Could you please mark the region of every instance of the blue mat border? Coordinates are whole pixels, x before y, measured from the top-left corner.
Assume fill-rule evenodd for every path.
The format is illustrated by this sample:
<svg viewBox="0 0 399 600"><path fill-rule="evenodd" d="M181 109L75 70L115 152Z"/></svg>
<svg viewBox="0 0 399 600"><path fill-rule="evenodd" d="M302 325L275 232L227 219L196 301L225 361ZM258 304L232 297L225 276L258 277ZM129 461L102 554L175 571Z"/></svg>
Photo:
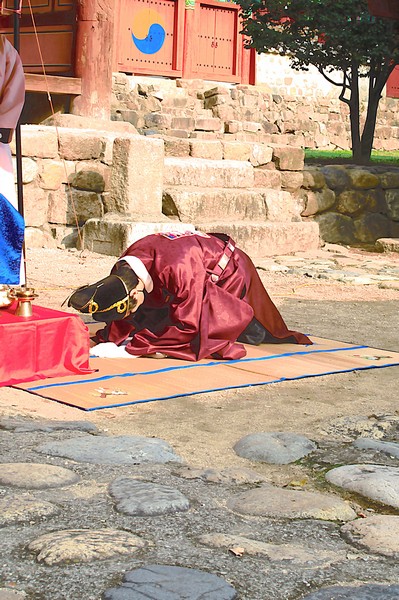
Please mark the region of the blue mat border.
<svg viewBox="0 0 399 600"><path fill-rule="evenodd" d="M259 362L293 356L307 355L321 353L331 353L346 350L356 350L370 348L361 344L356 346L330 349L314 349L306 351L296 351L261 357L257 357L228 360L222 360L212 361L208 363L194 363L187 365L175 366L156 369L149 371L142 371L128 372L102 376L97 378L87 379L81 379L77 381L69 382L61 382L36 386L28 389L28 391L35 391L48 388L57 387L64 387L72 385L78 385L100 381L105 381L116 378L132 377L139 375L150 375L180 370L205 367L210 367L222 365L227 366L239 363Z"/></svg>

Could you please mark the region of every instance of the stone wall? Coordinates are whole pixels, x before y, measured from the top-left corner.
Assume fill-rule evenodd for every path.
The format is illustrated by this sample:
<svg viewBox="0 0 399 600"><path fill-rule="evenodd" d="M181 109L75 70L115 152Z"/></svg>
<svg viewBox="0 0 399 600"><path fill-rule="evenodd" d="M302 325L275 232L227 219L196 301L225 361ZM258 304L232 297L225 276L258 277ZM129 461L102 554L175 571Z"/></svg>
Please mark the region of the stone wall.
<svg viewBox="0 0 399 600"><path fill-rule="evenodd" d="M118 130L117 123L114 130L104 131L107 125L99 122L99 130L79 128L25 125L21 127L24 210L27 246L50 247L57 245L68 247L82 246L81 232L84 225L90 219L102 219L113 214L136 219L159 219L162 215L162 199L164 144L162 140L144 138L136 134ZM10 148L15 154L15 140ZM82 124L78 116L73 122Z"/></svg>
<svg viewBox="0 0 399 600"><path fill-rule="evenodd" d="M124 223L143 223L151 228L155 222L162 227L170 227L170 218L176 219L176 214L169 215L165 201L173 169L188 170L183 160L204 160L201 171L214 163L219 170L244 163L251 172L251 185L258 196L264 196L267 215L264 220L276 227L295 221L308 220L318 222L323 241L354 245L372 245L377 238L399 237L399 169L378 167L366 168L335 166L303 168L303 152L300 148L236 140L226 141L194 139L181 139L172 136L162 139L112 131L99 131L66 127L38 126L22 126L23 183L27 246L51 246L80 247L79 233L87 221L100 223L104 230L104 248L95 250L115 255L125 246L124 231L129 229ZM202 190L205 204L215 192L214 187ZM178 156L183 162L177 166L169 160ZM204 187L212 182L203 171ZM115 241L110 236L110 230L115 231ZM245 194L239 200L245 204ZM196 183L189 181L190 189Z"/></svg>
<svg viewBox="0 0 399 600"><path fill-rule="evenodd" d="M131 229L130 223L139 224L142 230L157 223L162 227L177 227L176 220L183 220L171 212L167 200L175 187L187 195L196 184L195 178L186 183L172 180L173 169L186 174L189 165L183 161L191 161L200 174L195 191L202 194L204 205L200 216L182 219L189 224L202 225L201 214L208 211L214 195L218 193L227 200L233 195L241 205L241 212L246 215L252 207L244 206L251 189L261 203L268 222L279 223L299 222L303 205L300 196L304 155L303 150L282 145L269 146L258 142L181 139L172 136L161 139L126 133L100 131L59 126L26 125L21 127L24 207L26 226L26 243L28 247L80 246L79 234L89 220L104 230L102 248L97 244L96 251L112 254L119 254ZM241 174L240 164L250 176L247 183L239 176L235 185L232 178L236 171ZM226 217L228 206L218 206L220 213ZM180 162L172 165L167 161L174 157ZM231 215L232 222L237 221L237 212ZM215 183L215 168L220 180Z"/></svg>
<svg viewBox="0 0 399 600"><path fill-rule="evenodd" d="M51 247L60 244L70 247L76 246L78 229L77 224L81 225L89 218L95 216L100 217L104 215L109 197L113 142L116 134L81 130L59 129L59 137L54 127L36 126L21 126L24 214L26 226L26 246L40 246Z"/></svg>
<svg viewBox="0 0 399 600"><path fill-rule="evenodd" d="M371 246L379 238L399 238L399 168L377 167L361 168L353 166L343 166L334 165L319 167L305 167L302 194L305 206L301 217L313 219L319 224L321 237L325 242L364 246Z"/></svg>
<svg viewBox="0 0 399 600"><path fill-rule="evenodd" d="M296 88L293 84L287 87L277 85L272 75L262 84L255 86L210 83L199 80L175 80L114 74L113 85L112 118L117 121L128 121L143 135L170 135L181 138L242 140L284 144L303 148L350 149L350 128L348 106L338 99L338 88L334 88L335 93L324 93L320 89L318 94L306 93L293 93ZM399 100L383 97L380 102L375 133L374 148L378 150L399 150ZM361 100L362 120L364 119L365 100ZM301 81L301 74L297 73L297 82Z"/></svg>

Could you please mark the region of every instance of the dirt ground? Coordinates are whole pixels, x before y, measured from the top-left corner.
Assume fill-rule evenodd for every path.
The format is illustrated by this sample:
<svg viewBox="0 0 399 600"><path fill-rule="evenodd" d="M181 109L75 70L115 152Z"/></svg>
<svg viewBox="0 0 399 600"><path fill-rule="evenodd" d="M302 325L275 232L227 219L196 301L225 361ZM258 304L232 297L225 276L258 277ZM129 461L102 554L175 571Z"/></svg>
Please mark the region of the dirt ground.
<svg viewBox="0 0 399 600"><path fill-rule="evenodd" d="M206 467L248 466L246 461L237 457L232 448L235 442L248 433L264 431L291 431L307 435L316 440L331 437L331 423L338 417L345 416L383 414L398 414L397 403L398 366L388 368L311 378L298 381L200 395L87 413L11 388L0 388L0 416L20 415L57 420L86 420L95 423L101 430L113 435L132 434L158 437L167 440L191 466ZM323 280L310 280L305 277L261 271L261 278L289 326L309 334L399 351L399 290L379 289L376 285L352 285ZM28 249L27 270L28 285L34 287L38 295L37 304L58 310L71 291L80 285L93 282L108 274L115 258L69 250ZM297 466L291 465L283 469L265 465L258 468L278 483L283 478L295 476ZM386 256L386 261L398 265L398 254ZM363 256L359 251L353 250L354 255Z"/></svg>

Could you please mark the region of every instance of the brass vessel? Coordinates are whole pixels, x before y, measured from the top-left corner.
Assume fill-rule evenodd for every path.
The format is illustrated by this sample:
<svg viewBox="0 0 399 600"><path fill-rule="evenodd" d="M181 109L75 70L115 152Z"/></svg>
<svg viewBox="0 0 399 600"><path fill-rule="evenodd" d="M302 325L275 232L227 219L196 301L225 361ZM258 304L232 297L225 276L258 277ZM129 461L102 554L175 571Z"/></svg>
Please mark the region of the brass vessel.
<svg viewBox="0 0 399 600"><path fill-rule="evenodd" d="M37 296L33 288L19 288L21 289L14 288L10 294L17 302L17 307L15 311L15 316L26 317L31 317L33 314L32 306L32 302Z"/></svg>

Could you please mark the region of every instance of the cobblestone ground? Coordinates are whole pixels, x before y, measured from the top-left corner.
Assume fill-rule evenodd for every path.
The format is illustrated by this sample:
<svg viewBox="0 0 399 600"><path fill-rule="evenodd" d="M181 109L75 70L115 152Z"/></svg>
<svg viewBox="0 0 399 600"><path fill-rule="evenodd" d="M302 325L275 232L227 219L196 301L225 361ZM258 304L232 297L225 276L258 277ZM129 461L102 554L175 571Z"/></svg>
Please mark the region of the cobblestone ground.
<svg viewBox="0 0 399 600"><path fill-rule="evenodd" d="M194 599L288 600L399 599L399 415L397 405L398 366L176 399L88 414L11 388L0 388L0 524L2 541L0 599L65 600ZM399 255L369 253L330 246L317 253L274 258L257 265L265 284L289 326L308 333L398 352ZM110 257L46 249L28 251L28 281L39 293L38 303L56 309L74 287L103 277L114 262Z"/></svg>

